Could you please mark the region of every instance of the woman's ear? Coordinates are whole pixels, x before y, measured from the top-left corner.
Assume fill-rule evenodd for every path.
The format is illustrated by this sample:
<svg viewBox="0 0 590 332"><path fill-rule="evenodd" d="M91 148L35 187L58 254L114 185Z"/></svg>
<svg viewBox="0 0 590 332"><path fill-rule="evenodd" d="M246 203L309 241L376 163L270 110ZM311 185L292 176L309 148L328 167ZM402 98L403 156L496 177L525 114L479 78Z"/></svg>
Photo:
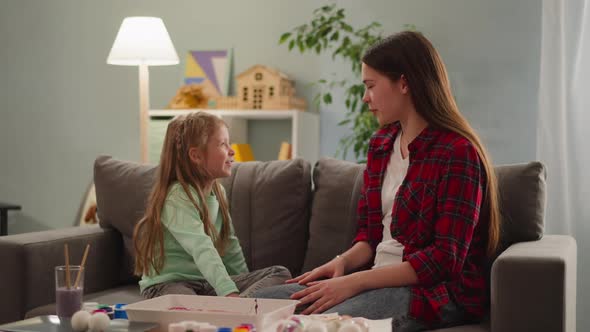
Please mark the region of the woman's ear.
<svg viewBox="0 0 590 332"><path fill-rule="evenodd" d="M201 152L198 148L194 147L190 147L188 152L190 160L197 165L201 163L203 158L202 157Z"/></svg>
<svg viewBox="0 0 590 332"><path fill-rule="evenodd" d="M408 94L409 92L409 86L406 78L404 74L402 74L399 79L400 89L403 94Z"/></svg>

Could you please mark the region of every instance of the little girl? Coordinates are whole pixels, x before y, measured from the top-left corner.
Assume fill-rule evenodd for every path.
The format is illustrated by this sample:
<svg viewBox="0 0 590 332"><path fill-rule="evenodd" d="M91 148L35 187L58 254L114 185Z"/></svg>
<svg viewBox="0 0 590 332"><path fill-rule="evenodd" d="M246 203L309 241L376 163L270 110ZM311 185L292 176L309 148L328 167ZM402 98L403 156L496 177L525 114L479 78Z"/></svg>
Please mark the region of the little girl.
<svg viewBox="0 0 590 332"><path fill-rule="evenodd" d="M240 244L234 233L224 189L215 179L230 176L234 153L230 146L227 125L218 117L202 112L175 117L168 125L156 181L150 196L145 214L136 226L134 232L135 262L135 273L142 276L139 283L142 296L151 298L167 294L211 295L226 296L247 296L261 288L282 283L291 277L289 271L281 266L274 266L252 272L248 271Z"/></svg>

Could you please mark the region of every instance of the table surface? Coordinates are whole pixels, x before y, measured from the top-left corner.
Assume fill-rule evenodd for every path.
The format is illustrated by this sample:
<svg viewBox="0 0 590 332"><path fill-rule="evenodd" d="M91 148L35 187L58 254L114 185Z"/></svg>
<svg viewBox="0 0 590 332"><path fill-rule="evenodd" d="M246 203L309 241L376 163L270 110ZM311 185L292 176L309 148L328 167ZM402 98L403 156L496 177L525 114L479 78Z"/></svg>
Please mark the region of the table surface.
<svg viewBox="0 0 590 332"><path fill-rule="evenodd" d="M40 316L2 325L0 325L0 332L71 332L75 331L71 327L69 319L60 320L58 316L52 315L47 316ZM152 323L130 322L126 320L117 319L111 321L110 327L108 331L117 332L144 332L153 330L157 328L159 324Z"/></svg>

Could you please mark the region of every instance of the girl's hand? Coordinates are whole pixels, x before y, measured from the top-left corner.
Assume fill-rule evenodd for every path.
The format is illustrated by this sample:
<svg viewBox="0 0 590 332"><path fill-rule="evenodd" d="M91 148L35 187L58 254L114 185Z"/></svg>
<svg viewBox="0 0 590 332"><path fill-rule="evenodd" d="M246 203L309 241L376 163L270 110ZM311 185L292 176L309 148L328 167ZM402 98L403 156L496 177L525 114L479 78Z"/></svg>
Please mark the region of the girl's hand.
<svg viewBox="0 0 590 332"><path fill-rule="evenodd" d="M240 297L239 294L240 293L231 293L227 295L225 296L227 297Z"/></svg>
<svg viewBox="0 0 590 332"><path fill-rule="evenodd" d="M319 314L348 299L360 293L362 289L358 280L353 274L347 276L337 277L326 280L312 282L308 283L308 287L305 289L293 294L291 298L296 300L300 300L300 305L312 304L301 313L305 315L310 314Z"/></svg>
<svg viewBox="0 0 590 332"><path fill-rule="evenodd" d="M301 285L305 285L310 282L315 281L321 278L336 278L344 275L345 269L345 262L344 257L338 256L329 262L312 270L301 275L295 278L287 280L286 283L298 283Z"/></svg>

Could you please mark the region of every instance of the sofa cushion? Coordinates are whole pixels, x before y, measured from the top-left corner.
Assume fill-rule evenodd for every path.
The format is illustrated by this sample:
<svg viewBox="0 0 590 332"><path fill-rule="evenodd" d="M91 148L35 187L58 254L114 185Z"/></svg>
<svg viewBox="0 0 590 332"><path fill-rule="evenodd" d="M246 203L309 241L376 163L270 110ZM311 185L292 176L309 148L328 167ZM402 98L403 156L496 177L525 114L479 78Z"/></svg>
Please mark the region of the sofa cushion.
<svg viewBox="0 0 590 332"><path fill-rule="evenodd" d="M349 248L357 227L356 221L357 217L356 209L363 180L364 165L328 158L322 158L316 163L313 176L314 184L314 198L311 212L309 241L303 271L308 271L328 261L338 254ZM546 174L544 166L538 162L532 162L525 164L508 165L495 167L498 181L502 221L502 241L500 252L512 243L537 240L541 238L543 231L545 199L545 184Z"/></svg>
<svg viewBox="0 0 590 332"><path fill-rule="evenodd" d="M544 215L546 199L546 171L544 165L539 162L529 162L531 163L499 166L495 168L498 182L502 220L502 247L518 242L539 240L542 237L544 228Z"/></svg>
<svg viewBox="0 0 590 332"><path fill-rule="evenodd" d="M330 260L350 247L357 228L357 208L360 191L363 181L364 165L330 158L321 158L315 165L313 174L314 188L314 197L311 209L311 215L309 227L309 238L303 271L308 271Z"/></svg>
<svg viewBox="0 0 590 332"><path fill-rule="evenodd" d="M126 237L132 237L135 224L143 215L148 197L154 182L156 174L156 167L153 165L142 164L114 159L108 156L101 156L96 159L94 167L94 179L96 188L97 200L97 213L102 227L112 227L118 230Z"/></svg>
<svg viewBox="0 0 590 332"><path fill-rule="evenodd" d="M230 206L233 224L243 249L248 266L252 269L257 269L273 265L282 265L288 268L292 274L300 273L303 263L308 236L309 207L311 200L311 167L309 163L301 159L281 161L255 162L238 163L234 164L231 176L220 181L225 187Z"/></svg>
<svg viewBox="0 0 590 332"><path fill-rule="evenodd" d="M124 282L133 278L133 243L132 239L134 226L144 214L146 203L156 175L156 166L118 160L108 156L100 156L95 160L94 169L94 180L96 189L97 211L100 226L104 228L112 227L122 233L125 249L121 278Z"/></svg>

